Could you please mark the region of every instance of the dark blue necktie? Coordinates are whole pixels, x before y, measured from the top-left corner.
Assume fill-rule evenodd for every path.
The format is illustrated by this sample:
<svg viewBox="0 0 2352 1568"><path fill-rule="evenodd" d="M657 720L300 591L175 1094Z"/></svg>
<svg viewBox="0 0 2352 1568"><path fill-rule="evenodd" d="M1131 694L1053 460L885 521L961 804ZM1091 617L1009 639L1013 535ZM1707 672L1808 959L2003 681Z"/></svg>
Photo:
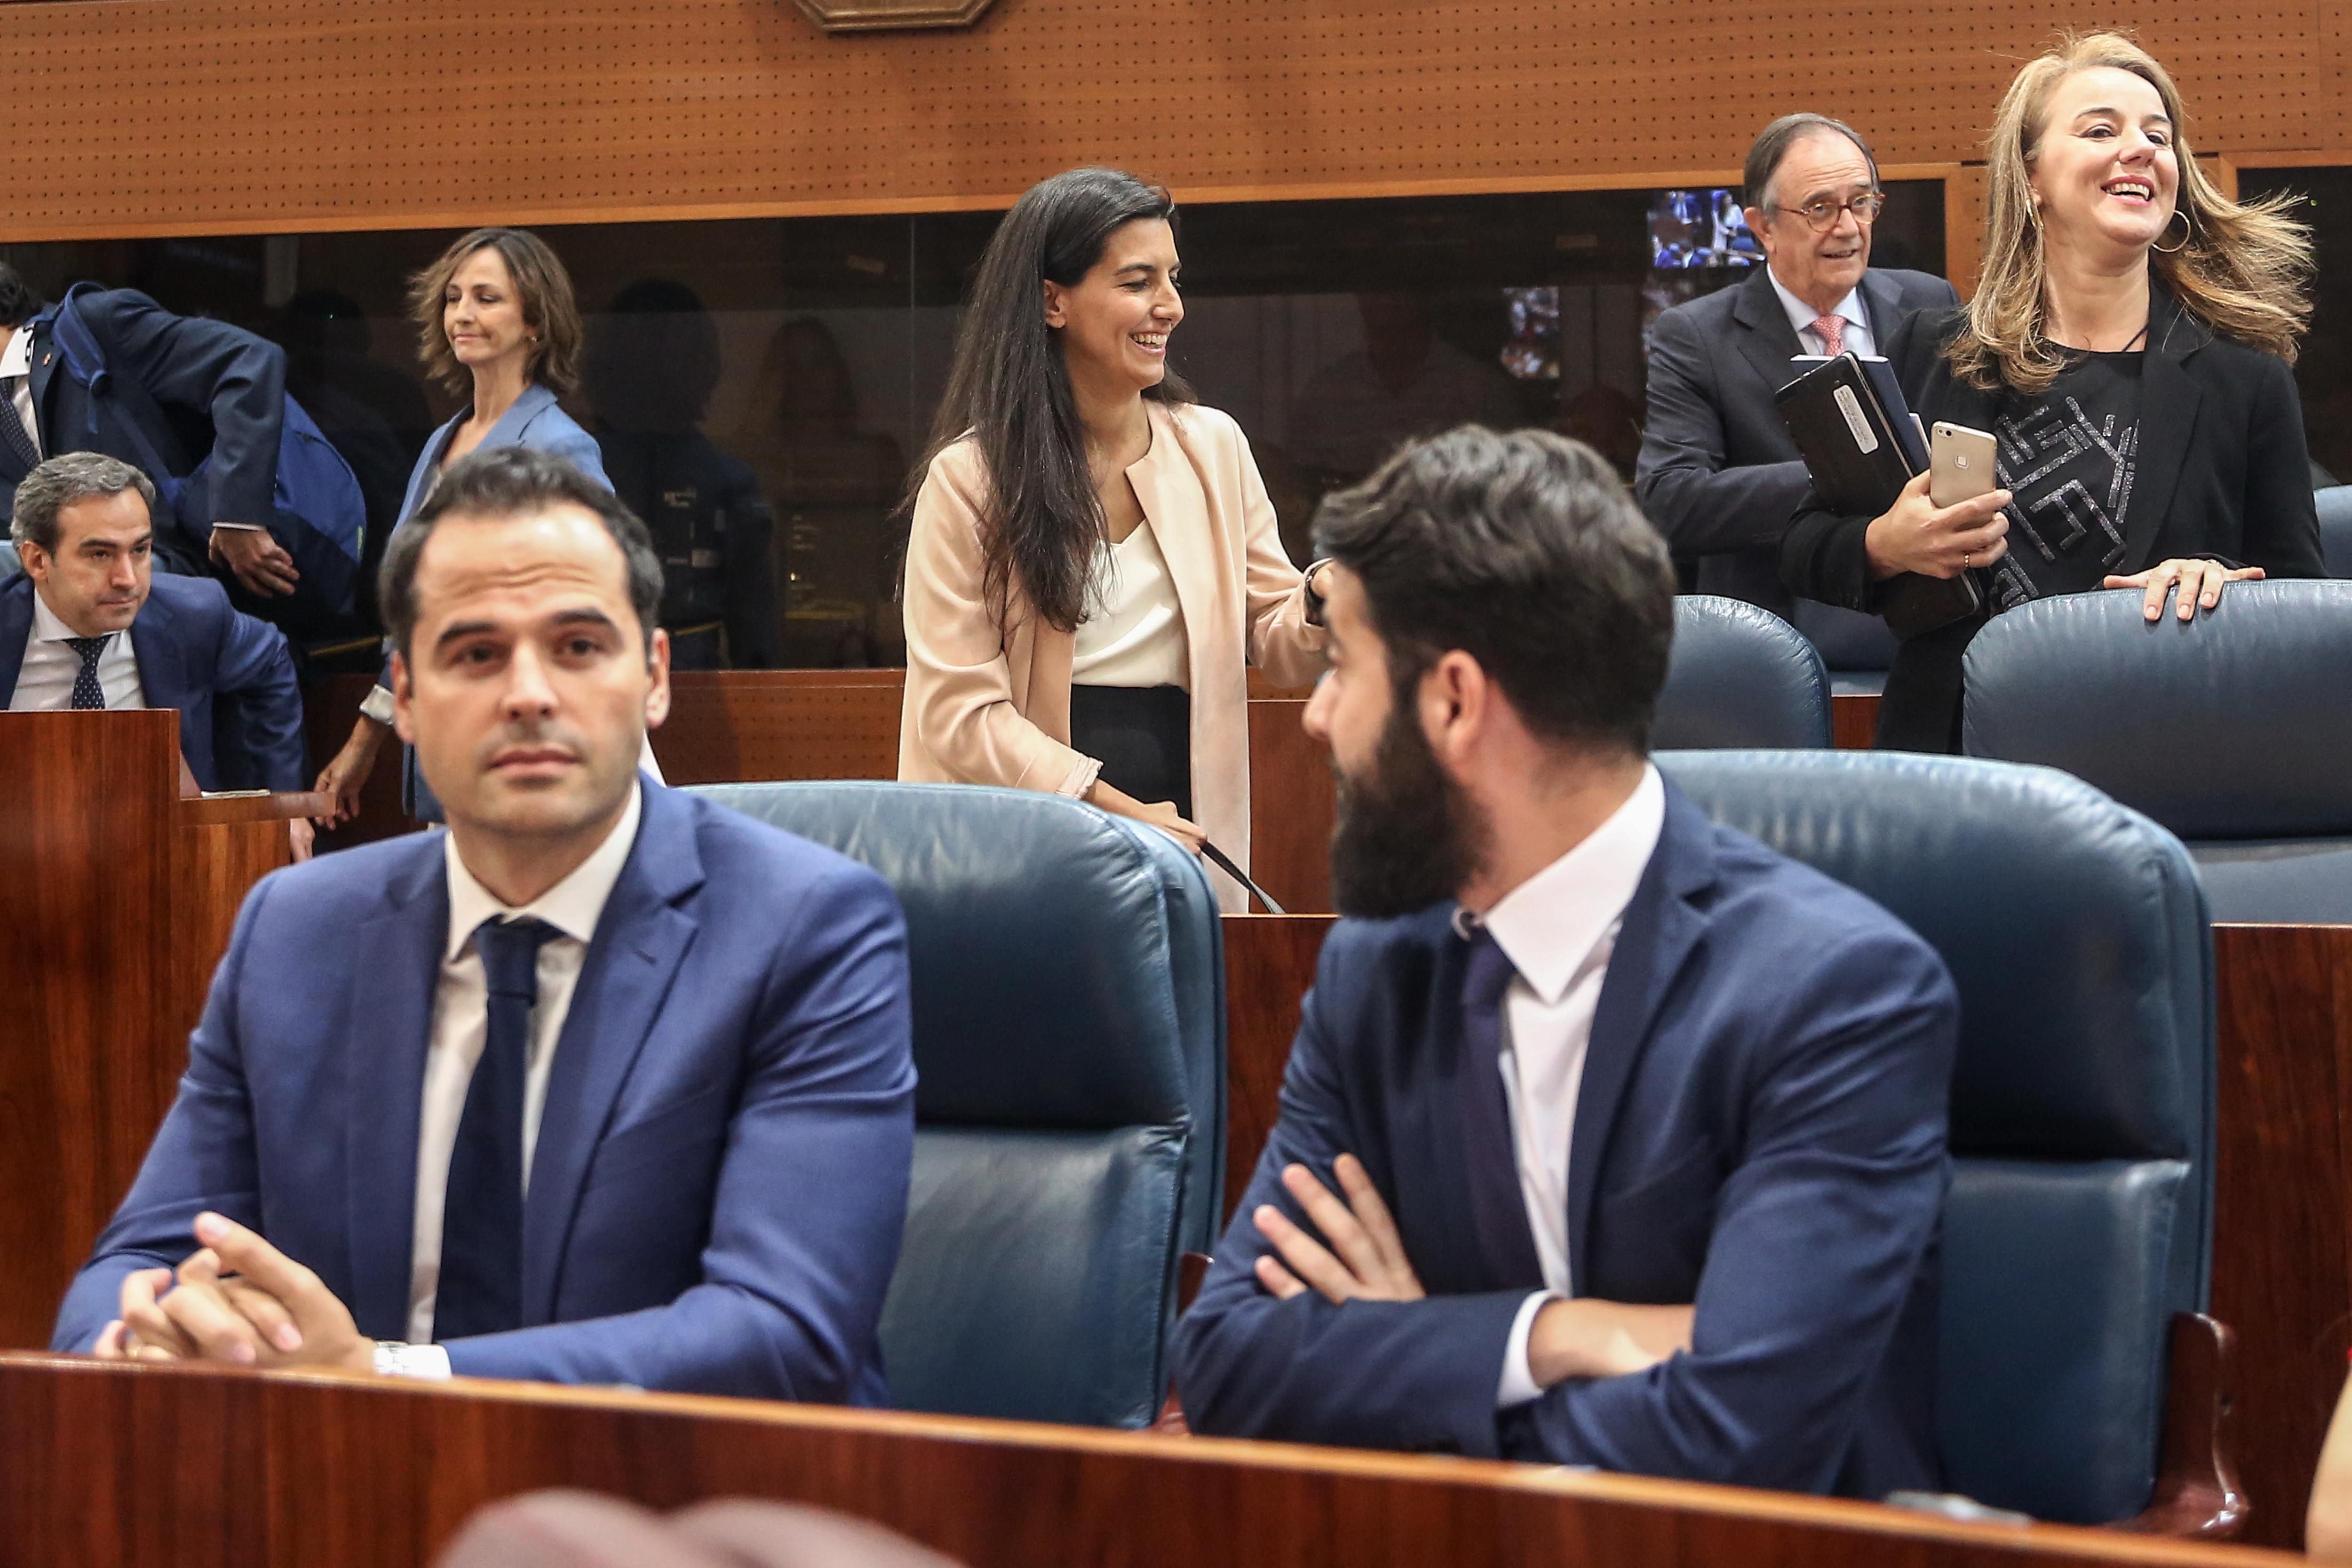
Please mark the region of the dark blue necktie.
<svg viewBox="0 0 2352 1568"><path fill-rule="evenodd" d="M79 655L80 666L72 687L69 706L74 710L105 710L106 702L98 669L99 660L112 634L93 637L70 637L63 640Z"/></svg>
<svg viewBox="0 0 2352 1568"><path fill-rule="evenodd" d="M1465 1150L1474 1222L1480 1250L1496 1289L1541 1289L1545 1283L1529 1229L1500 1065L1504 998L1517 970L1483 925L1468 937L1462 997L1461 1058L1459 1062Z"/></svg>
<svg viewBox="0 0 2352 1568"><path fill-rule="evenodd" d="M7 453L15 477L20 479L40 462L40 455L15 402L16 393L26 378L23 376L0 377L0 449Z"/></svg>
<svg viewBox="0 0 2352 1568"><path fill-rule="evenodd" d="M514 1329L521 1322L521 1249L524 1202L522 1150L525 1085L532 1013L537 998L536 962L540 947L561 932L536 919L504 922L493 918L474 934L488 986L486 1044L469 1084L448 1170L434 1332L436 1342Z"/></svg>

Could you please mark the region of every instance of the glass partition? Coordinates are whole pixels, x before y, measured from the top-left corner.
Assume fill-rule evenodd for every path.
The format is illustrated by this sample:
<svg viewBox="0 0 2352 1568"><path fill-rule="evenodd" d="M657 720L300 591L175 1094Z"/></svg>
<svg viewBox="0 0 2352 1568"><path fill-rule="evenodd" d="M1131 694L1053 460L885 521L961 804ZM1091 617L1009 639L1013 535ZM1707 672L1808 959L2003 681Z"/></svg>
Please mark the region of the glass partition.
<svg viewBox="0 0 2352 1568"><path fill-rule="evenodd" d="M672 581L664 613L688 666L858 667L904 660L893 593L903 526L898 511L948 371L961 298L998 214L542 226L572 272L589 325L588 376L567 405L604 443L616 482L654 529ZM1204 400L1233 414L1250 436L1293 555L1303 561L1314 506L1325 491L1360 478L1402 438L1466 421L1559 429L1591 443L1630 477L1643 424L1644 331L1660 309L1748 277L1755 246L1719 192L1633 191L1187 206L1181 219L1187 316L1171 355ZM80 279L144 289L171 310L236 321L287 346L293 391L353 463L379 520L395 516L410 465L457 399L424 379L404 300L406 281L453 237L451 231L49 243L0 247L4 258L51 298ZM1942 268L1942 186L1934 181L1895 184L1874 242L1878 265Z"/></svg>

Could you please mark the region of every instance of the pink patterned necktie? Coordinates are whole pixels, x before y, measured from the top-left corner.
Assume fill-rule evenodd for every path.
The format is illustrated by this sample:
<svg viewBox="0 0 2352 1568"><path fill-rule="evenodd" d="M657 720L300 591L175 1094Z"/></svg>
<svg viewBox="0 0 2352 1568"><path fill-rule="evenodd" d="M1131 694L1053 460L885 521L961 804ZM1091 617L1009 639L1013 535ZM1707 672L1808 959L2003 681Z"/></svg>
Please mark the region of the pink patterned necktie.
<svg viewBox="0 0 2352 1568"><path fill-rule="evenodd" d="M1843 334L1845 322L1843 317L1833 314L1819 317L1811 326L1823 342L1826 354L1834 357L1843 352Z"/></svg>

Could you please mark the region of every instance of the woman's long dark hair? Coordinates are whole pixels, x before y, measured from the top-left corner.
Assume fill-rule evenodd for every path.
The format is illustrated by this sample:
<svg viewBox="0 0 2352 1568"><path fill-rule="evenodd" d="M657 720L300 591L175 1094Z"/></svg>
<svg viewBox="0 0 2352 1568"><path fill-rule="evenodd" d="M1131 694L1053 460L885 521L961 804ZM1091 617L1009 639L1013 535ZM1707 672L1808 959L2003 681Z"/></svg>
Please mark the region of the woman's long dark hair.
<svg viewBox="0 0 2352 1568"><path fill-rule="evenodd" d="M952 371L933 426L931 446L910 475L908 509L936 454L970 433L978 444L990 488L982 526L983 601L1003 617L1015 586L1046 624L1070 631L1085 617L1091 568L1107 526L1088 468L1085 440L1060 344L1045 321L1042 280L1074 287L1099 261L1112 234L1128 222L1177 219L1169 193L1119 171L1082 167L1031 187L999 226L981 261L957 341ZM1191 388L1172 370L1141 395L1168 405L1193 402Z"/></svg>

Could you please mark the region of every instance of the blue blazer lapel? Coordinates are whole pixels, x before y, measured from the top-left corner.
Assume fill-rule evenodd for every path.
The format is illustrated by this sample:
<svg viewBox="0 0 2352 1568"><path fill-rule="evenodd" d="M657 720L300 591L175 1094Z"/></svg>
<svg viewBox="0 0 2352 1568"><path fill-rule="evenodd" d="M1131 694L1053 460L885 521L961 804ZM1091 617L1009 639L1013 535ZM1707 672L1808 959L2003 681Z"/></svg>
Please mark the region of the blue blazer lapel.
<svg viewBox="0 0 2352 1568"><path fill-rule="evenodd" d="M345 1054L348 1237L351 1242L349 1304L362 1333L379 1339L405 1339L409 1302L422 1091L440 963L449 920L444 847L438 834L416 835L413 860L390 879L384 910L362 925L351 956L357 968L341 1036Z"/></svg>
<svg viewBox="0 0 2352 1568"><path fill-rule="evenodd" d="M436 478L441 458L458 426L467 417L467 412L462 411L432 433L413 469L395 527L406 521L419 510Z"/></svg>
<svg viewBox="0 0 2352 1568"><path fill-rule="evenodd" d="M525 430L543 411L557 403L556 395L544 386L534 384L528 387L486 434L477 449L485 449L522 444Z"/></svg>
<svg viewBox="0 0 2352 1568"><path fill-rule="evenodd" d="M675 906L704 880L688 799L646 781L638 838L600 918L551 1064L533 1159L524 1221L523 1320L525 1327L551 1321L566 1246L591 1160L698 928L698 921Z"/></svg>
<svg viewBox="0 0 2352 1568"><path fill-rule="evenodd" d="M1690 907L1688 896L1714 881L1711 823L1671 782L1665 785L1665 814L1660 840L1622 919L1598 1002L1577 1103L1569 1170L1569 1234L1571 1288L1581 1291L1588 1278L1589 1238L1598 1178L1625 1092L1650 1039L1653 1024L1673 982L1704 928L1704 919Z"/></svg>
<svg viewBox="0 0 2352 1568"><path fill-rule="evenodd" d="M33 621L34 584L31 577L19 574L0 585L0 709L13 700Z"/></svg>
<svg viewBox="0 0 2352 1568"><path fill-rule="evenodd" d="M1865 271L1860 287L1865 315L1873 342L1879 354L1884 355L1890 340L1905 318L1897 284L1874 271Z"/></svg>

